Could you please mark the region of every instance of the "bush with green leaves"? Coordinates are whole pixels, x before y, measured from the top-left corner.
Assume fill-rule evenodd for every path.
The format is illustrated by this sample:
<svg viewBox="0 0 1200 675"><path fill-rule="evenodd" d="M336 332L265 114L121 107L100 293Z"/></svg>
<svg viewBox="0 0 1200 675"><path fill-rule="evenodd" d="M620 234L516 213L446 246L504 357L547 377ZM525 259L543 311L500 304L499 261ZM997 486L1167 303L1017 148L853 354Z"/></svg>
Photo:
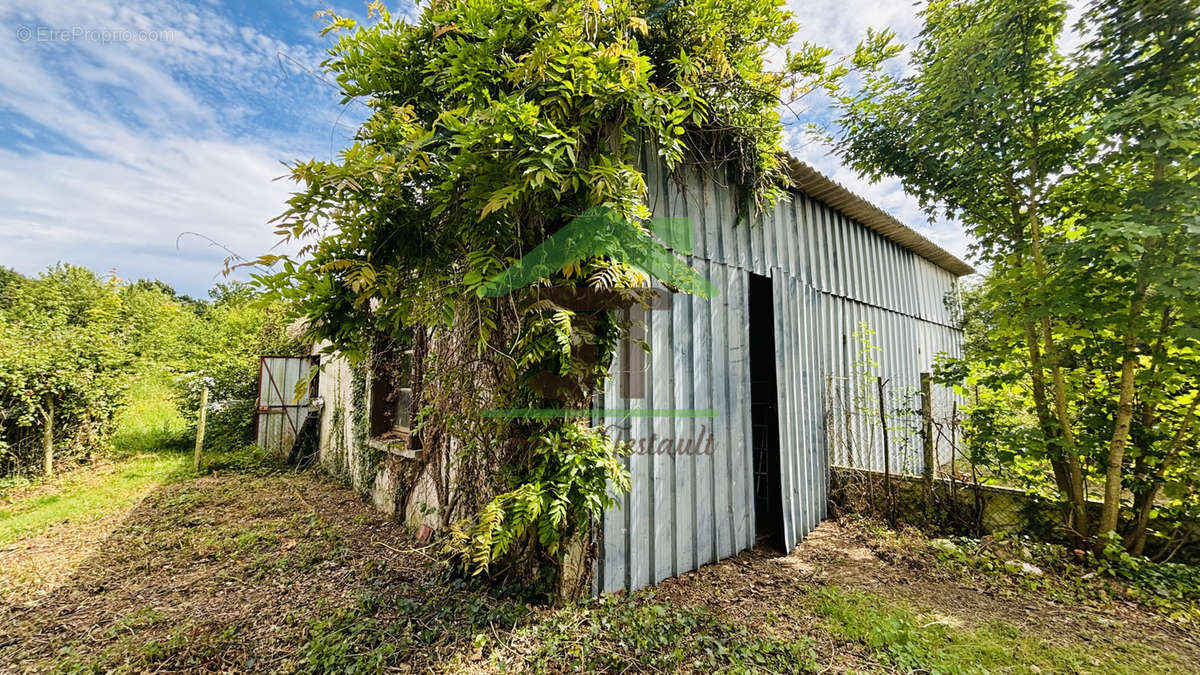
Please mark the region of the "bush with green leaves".
<svg viewBox="0 0 1200 675"><path fill-rule="evenodd" d="M0 476L41 468L42 439L47 417L52 414L56 456L82 455L101 447L111 430L125 383L129 360L123 344L125 313L118 281L100 278L88 269L59 264L33 280L6 270L0 293Z"/></svg>
<svg viewBox="0 0 1200 675"><path fill-rule="evenodd" d="M1156 607L1178 621L1195 623L1200 621L1200 566L1167 562L1153 562L1143 557L1129 554L1124 543L1119 536L1111 536L1106 538L1102 552L1089 554L1089 562L1099 570L1113 577L1122 579L1130 583L1127 594L1146 604Z"/></svg>
<svg viewBox="0 0 1200 675"><path fill-rule="evenodd" d="M487 570L491 562L504 556L514 545L523 543L527 531L542 550L551 556L558 556L564 533L584 533L615 501L608 488L622 493L629 489L630 476L617 459L628 452L628 445L623 445L614 453L609 440L602 430L574 421L561 425L555 424L535 436L536 440L528 466L516 474L517 486L499 495L488 504L473 523L458 523L452 529L448 544L451 551L460 552L478 574ZM536 548L523 553L537 554Z"/></svg>
<svg viewBox="0 0 1200 675"><path fill-rule="evenodd" d="M194 425L197 419L202 388L208 387L210 406L206 423L205 446L221 450L234 450L253 441L254 418L260 358L265 355L296 356L305 353L298 334L287 330L292 317L283 304L265 299L252 287L242 283L232 282L217 285L209 294L210 300L197 304L187 338L178 344L176 355L167 363L176 373L178 396L187 419Z"/></svg>
<svg viewBox="0 0 1200 675"><path fill-rule="evenodd" d="M53 445L55 461L107 450L118 410L126 401L126 393L138 378L168 379L175 383L176 401L195 419L200 391L194 385L202 380L212 383L214 407L208 445L232 450L252 440L253 404L259 355L266 353L296 353L299 342L286 335L287 315L280 305L265 302L245 284L220 285L212 294L212 301L198 301L179 295L160 281L125 282L114 277L102 278L84 267L60 263L34 279L0 268L0 476L41 471L46 413L53 411Z"/></svg>

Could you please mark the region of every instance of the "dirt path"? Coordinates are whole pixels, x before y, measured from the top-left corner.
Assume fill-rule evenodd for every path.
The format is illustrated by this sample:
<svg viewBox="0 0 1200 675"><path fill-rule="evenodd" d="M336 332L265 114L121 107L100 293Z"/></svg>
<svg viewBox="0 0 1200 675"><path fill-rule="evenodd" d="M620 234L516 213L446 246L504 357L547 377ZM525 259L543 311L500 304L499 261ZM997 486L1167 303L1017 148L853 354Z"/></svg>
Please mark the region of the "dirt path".
<svg viewBox="0 0 1200 675"><path fill-rule="evenodd" d="M1134 605L1118 601L1102 606L1059 603L1028 590L985 582L938 565L924 543L872 534L864 528L826 523L787 557L751 552L665 582L653 590L563 610L544 609L444 575L396 523L364 506L357 496L326 479L307 474L222 474L163 485L135 506L76 531L56 529L21 542L20 565L0 552L0 577L9 589L0 601L0 672L88 669L107 671L367 671L562 671L572 667L668 671L763 670L776 672L921 669L940 664L953 671L987 671L997 662L1014 672L1200 671L1200 648L1193 635ZM80 561L53 582L28 578L22 571L56 563L64 546L79 546ZM1116 656L1092 657L1099 645L1117 645Z"/></svg>
<svg viewBox="0 0 1200 675"><path fill-rule="evenodd" d="M134 508L164 483L178 478L184 462L177 457L159 454L122 457L117 460L97 461L88 466L0 497L0 600L12 603L28 602L68 581L79 565L99 552L108 536L128 518Z"/></svg>
<svg viewBox="0 0 1200 675"><path fill-rule="evenodd" d="M1107 643L1140 645L1178 656L1183 672L1200 672L1200 637L1192 627L1182 627L1131 602L1118 600L1107 603L1061 603L1046 597L1045 593L979 575L970 575L939 565L933 555L918 551L912 538L896 540L872 534L865 527L844 525L831 521L822 524L786 557L755 550L660 584L658 596L680 604L701 604L733 615L747 625L766 626L768 617L785 606L804 606L807 589L834 588L844 592L877 595L928 614L931 620L959 629L979 629L1002 621L1048 645L1069 648L1094 643L1098 649ZM783 629L784 634L812 633L817 626L801 611ZM853 668L856 662L837 659L832 646L829 666Z"/></svg>
<svg viewBox="0 0 1200 675"><path fill-rule="evenodd" d="M323 608L330 609L353 602L353 578L365 564L387 565L394 570L414 569L413 579L423 573L423 560L394 547L406 537L395 524L366 510L353 494L310 476L209 476L162 488L129 511L91 524L89 532L107 522L111 528L93 555L82 562L67 581L48 591L41 583L12 588L0 612L0 661L38 668L65 646L84 658L131 647L151 652L163 645L189 643L180 664L203 662L216 653L224 654L216 663L243 663L252 650L264 666L295 647L287 640L272 640L275 629ZM55 535L53 530L27 545L23 567L33 566L32 555L49 549L40 543ZM226 649L240 637L258 643L243 655Z"/></svg>

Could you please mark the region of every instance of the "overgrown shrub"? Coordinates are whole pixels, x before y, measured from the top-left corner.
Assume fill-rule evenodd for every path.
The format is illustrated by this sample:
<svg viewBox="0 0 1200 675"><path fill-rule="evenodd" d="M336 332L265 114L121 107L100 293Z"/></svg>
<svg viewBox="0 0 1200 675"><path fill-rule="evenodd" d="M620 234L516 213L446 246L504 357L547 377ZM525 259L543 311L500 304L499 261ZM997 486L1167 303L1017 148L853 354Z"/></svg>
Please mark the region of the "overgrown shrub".
<svg viewBox="0 0 1200 675"><path fill-rule="evenodd" d="M123 343L125 314L118 281L101 279L88 269L59 264L32 280L6 270L0 294L0 476L25 472L41 465L43 433L48 415L52 414L54 451L57 456L81 456L101 446L109 435L125 384L129 361Z"/></svg>
<svg viewBox="0 0 1200 675"><path fill-rule="evenodd" d="M55 464L106 449L127 390L134 382L147 377L171 379L175 384L175 398L194 423L198 408L200 382L208 382L212 388L208 446L225 450L236 449L252 439L255 388L259 355L297 353L299 343L286 335L287 316L281 304L264 302L245 284L218 285L208 301L192 300L159 281L125 282L115 277L102 278L86 268L60 263L33 279L0 267L0 477L38 472L43 468L43 438L48 411L53 411L53 451Z"/></svg>
<svg viewBox="0 0 1200 675"><path fill-rule="evenodd" d="M195 313L197 318L186 340L180 343L178 356L171 365L178 373L178 395L185 415L193 428L197 420L202 388L208 387L210 404L206 423L205 446L221 450L232 450L254 441L253 434L257 382L260 357L264 355L294 356L303 352L298 336L288 333L289 315L281 303L264 300L248 285L239 283L219 284L210 293L211 301L200 304Z"/></svg>

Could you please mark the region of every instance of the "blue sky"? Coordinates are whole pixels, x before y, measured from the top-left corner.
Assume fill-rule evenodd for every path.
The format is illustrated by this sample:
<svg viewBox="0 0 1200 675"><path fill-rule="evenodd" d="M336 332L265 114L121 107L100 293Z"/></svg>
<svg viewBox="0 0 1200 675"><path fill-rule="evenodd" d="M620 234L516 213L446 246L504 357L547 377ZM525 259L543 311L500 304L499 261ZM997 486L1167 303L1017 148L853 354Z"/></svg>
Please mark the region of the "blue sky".
<svg viewBox="0 0 1200 675"><path fill-rule="evenodd" d="M320 0L215 1L111 0L0 0L0 62L6 66L0 85L0 264L31 275L62 259L130 279L156 277L189 294L202 295L220 276L226 253L192 231L250 258L267 251L277 242L267 222L280 212L291 188L281 162L315 157L328 159L348 141L365 109L359 104L340 105L337 90L314 76L330 38L321 38L314 13L330 5ZM791 0L803 26L797 38L814 40L842 52L850 50L868 27L890 26L906 40L918 30L913 7L907 2ZM957 254L964 255L967 241L954 223L928 224L915 203L891 181L870 185L839 165L826 148L794 132L789 150ZM339 0L332 7L340 13L362 16L366 4ZM811 100L804 116L819 119L827 113L821 100ZM412 5L391 2L393 12Z"/></svg>

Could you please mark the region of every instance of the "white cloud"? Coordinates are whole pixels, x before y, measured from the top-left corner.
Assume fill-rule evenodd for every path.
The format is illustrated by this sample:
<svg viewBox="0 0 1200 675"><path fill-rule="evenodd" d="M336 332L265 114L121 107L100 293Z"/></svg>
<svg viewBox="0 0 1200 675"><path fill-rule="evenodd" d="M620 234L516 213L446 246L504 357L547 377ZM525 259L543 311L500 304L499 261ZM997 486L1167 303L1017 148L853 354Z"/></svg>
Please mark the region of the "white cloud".
<svg viewBox="0 0 1200 675"><path fill-rule="evenodd" d="M320 60L312 45L288 45L247 27L236 26L207 7L177 7L153 2L120 4L94 0L71 3L19 2L0 10L0 26L31 28L32 35L6 30L0 37L0 60L10 67L0 83L0 128L14 132L0 154L0 263L30 274L61 260L87 265L102 272L115 267L121 277L157 276L186 292L202 293L219 274L226 253L197 237L176 238L183 231L199 232L245 256L261 255L277 243L267 222L282 210L292 183L273 180L287 171L279 161L328 154L331 129L339 146L347 131L332 124L340 109L329 87L278 63L279 52L310 65ZM54 39L51 30L73 31L151 31L152 39L105 42L85 37Z"/></svg>
<svg viewBox="0 0 1200 675"><path fill-rule="evenodd" d="M796 0L789 0L788 5L801 25L795 39L829 46L839 53L848 53L866 34L868 28L880 30L889 28L896 32L901 42L911 42L921 27L916 15L918 7L908 2L871 0L843 0L839 2L800 2Z"/></svg>
<svg viewBox="0 0 1200 675"><path fill-rule="evenodd" d="M184 238L176 249L176 237L183 231L197 231L246 256L258 255L277 243L266 222L282 210L291 182L272 180L286 171L279 161L310 157L328 158L352 133L362 109L353 107L340 122L336 92L294 66L292 59L313 69L323 56L318 40L292 45L259 29L234 22L206 0L185 4L153 1L77 0L68 3L10 0L0 7L0 62L8 66L0 84L0 130L8 136L0 150L0 263L31 274L61 259L85 264L102 271L115 267L121 276L158 276L188 292L201 292L218 274L226 253L197 238ZM920 27L914 4L873 0L789 2L802 27L796 38L830 46L839 54L849 53L870 27L894 29L901 42L912 43ZM919 206L893 179L871 184L840 164L830 148L792 132L790 151L958 255L965 256L968 242L960 227L951 222L928 223ZM21 39L20 28L148 31L156 39L122 41ZM287 6L289 27L318 32L317 23L303 24L320 0L312 0L315 7ZM828 119L828 103L817 97L804 101L806 119ZM1063 46L1078 45L1079 36L1067 35Z"/></svg>

